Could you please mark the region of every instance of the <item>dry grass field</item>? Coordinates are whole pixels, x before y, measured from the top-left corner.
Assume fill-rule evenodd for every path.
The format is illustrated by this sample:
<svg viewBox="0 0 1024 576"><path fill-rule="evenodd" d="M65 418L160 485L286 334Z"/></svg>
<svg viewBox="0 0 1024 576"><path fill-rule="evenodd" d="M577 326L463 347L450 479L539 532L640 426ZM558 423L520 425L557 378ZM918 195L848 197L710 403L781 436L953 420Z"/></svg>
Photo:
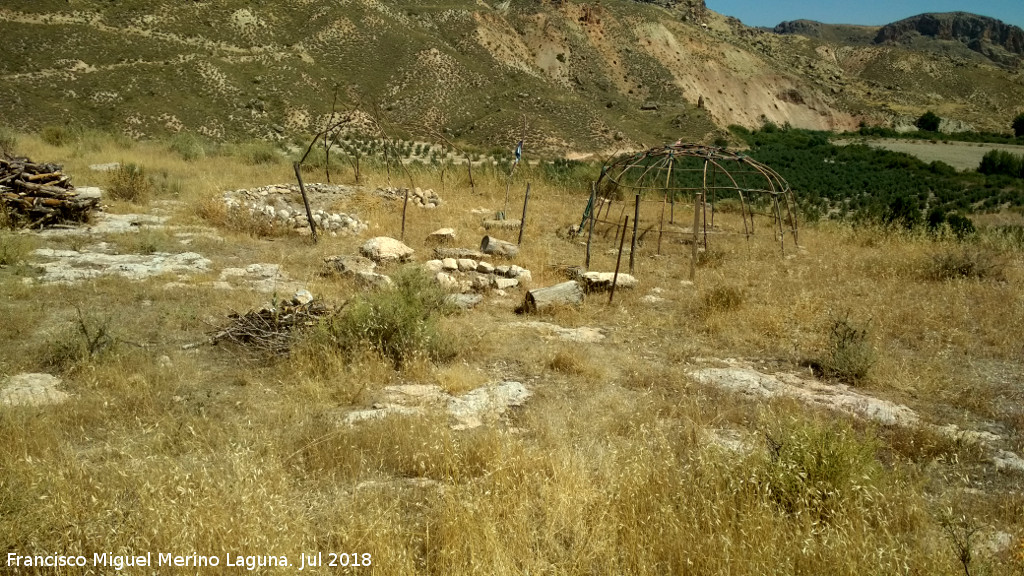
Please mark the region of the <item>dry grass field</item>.
<svg viewBox="0 0 1024 576"><path fill-rule="evenodd" d="M94 555L191 554L219 557L216 568L128 568L124 573L239 574L237 556L285 556L291 566L258 569L264 574L295 574L305 554L356 554L370 566L306 568L314 573L619 575L624 574L1024 574L1024 473L1010 456L1024 452L1024 251L1019 243L984 231L967 242L835 223L804 226L783 254L763 223L754 238L744 239L738 214L719 213L692 286L688 281L690 248L681 234L665 235L660 256L652 231L636 250L637 289L589 295L583 305L527 317L514 314L525 289L489 292L475 309L458 313L426 305L433 283L373 293L352 280L322 275L325 256L354 253L368 237L399 235L402 204L370 193L388 182L382 170L367 174L363 190L338 199L336 208L370 223L362 235L310 238L273 232L224 215L218 204L222 191L295 181L288 162L248 163L245 155L208 155L187 162L161 142L125 143L98 137L58 148L21 135L18 151L38 161L61 162L79 185L108 186L107 175L87 166L107 162L135 163L153 179L150 192L136 203L110 200L108 212L165 215L171 227L88 236L0 232L0 380L24 372L59 375L66 402L37 406L0 404L0 546L14 555L85 555L86 568L3 568L17 574L110 574L113 567L93 566ZM236 313L290 299L292 289L267 292L217 286L220 271L256 263L279 265L291 280L342 312L299 335L288 356L267 357L239 345L198 345ZM533 183L525 239L516 263L532 272L532 288L563 282L566 267L583 265L584 247L559 232L579 221L587 192L553 186L526 166L517 174L511 204L518 212L527 179ZM409 209L406 241L416 252L413 264L383 270L396 277L411 275L432 255L425 236L439 227L456 228L456 246L476 247L484 233L476 208L502 209L504 180L481 174L472 193L463 175L415 169L415 185L436 190L445 202L437 210ZM36 249L99 250L121 254L197 252L210 261L207 271L135 280L106 275L68 285L42 282ZM525 402L474 427L454 426L450 408L484 386L517 381L531 393ZM779 378L818 395L770 394L708 382L699 374L731 368ZM393 310L385 341L407 338L400 368L369 343L381 328L351 310ZM395 390L430 390L448 399L420 410L391 408L361 421L351 415L390 404ZM601 330L599 342L568 342L532 322ZM614 270L613 239L595 238L593 270ZM876 400L902 405L916 417L887 419L864 407ZM848 404L822 402L838 392L854 392ZM654 220L661 205L651 202L643 219ZM410 174L391 176L404 186Z"/></svg>
<svg viewBox="0 0 1024 576"><path fill-rule="evenodd" d="M1024 153L1024 147L1011 145L947 141L923 141L891 139L869 139L868 144L874 147L910 154L928 163L936 161L943 162L959 170L976 170L985 154L992 150L1002 150L1011 152L1019 155ZM843 141L839 140L836 144L841 145Z"/></svg>

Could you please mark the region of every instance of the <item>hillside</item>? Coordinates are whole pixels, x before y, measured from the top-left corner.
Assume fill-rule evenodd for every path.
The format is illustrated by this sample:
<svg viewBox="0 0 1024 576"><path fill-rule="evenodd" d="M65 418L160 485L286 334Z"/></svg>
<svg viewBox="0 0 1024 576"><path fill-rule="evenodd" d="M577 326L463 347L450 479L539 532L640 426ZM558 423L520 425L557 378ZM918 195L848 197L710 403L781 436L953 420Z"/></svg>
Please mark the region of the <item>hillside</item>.
<svg viewBox="0 0 1024 576"><path fill-rule="evenodd" d="M509 1L494 4L456 0L431 5L406 0L278 3L222 2L9 1L0 10L0 31L6 47L0 61L0 119L16 128L36 130L53 123L105 128L145 138L184 130L216 139L250 137L288 140L308 133L329 110L336 88L340 107L380 108L380 116L402 136L424 138L438 133L483 149L504 148L525 134L534 152L608 151L681 138L701 141L724 137L726 125L758 126L765 120L811 129L846 130L861 123L892 124L932 109L962 126L1001 131L1020 106L1021 67L995 62L972 51L921 49L918 42L875 45L858 40L864 33L774 34L707 10L701 1L649 3L615 0L600 3Z"/></svg>

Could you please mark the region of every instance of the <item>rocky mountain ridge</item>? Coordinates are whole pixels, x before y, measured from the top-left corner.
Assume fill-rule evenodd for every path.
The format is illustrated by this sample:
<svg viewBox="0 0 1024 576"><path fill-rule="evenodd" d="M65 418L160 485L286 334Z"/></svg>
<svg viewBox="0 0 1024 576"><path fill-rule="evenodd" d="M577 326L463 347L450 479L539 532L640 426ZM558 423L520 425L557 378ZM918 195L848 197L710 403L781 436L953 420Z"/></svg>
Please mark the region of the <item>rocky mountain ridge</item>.
<svg viewBox="0 0 1024 576"><path fill-rule="evenodd" d="M880 44L890 42L905 42L914 34L939 40L956 40L973 48L986 43L999 47L1013 54L1024 55L1024 29L1008 24L996 19L963 12L929 13L915 16L884 26L879 31L874 43Z"/></svg>

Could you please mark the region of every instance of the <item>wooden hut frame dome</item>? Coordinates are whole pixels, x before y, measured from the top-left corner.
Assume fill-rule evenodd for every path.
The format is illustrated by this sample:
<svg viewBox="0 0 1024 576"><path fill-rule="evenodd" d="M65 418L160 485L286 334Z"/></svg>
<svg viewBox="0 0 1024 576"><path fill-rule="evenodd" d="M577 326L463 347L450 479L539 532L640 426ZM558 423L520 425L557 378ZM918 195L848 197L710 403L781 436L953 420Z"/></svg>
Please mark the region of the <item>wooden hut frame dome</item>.
<svg viewBox="0 0 1024 576"><path fill-rule="evenodd" d="M795 196L787 181L771 168L744 154L718 147L677 143L615 158L603 165L578 231L582 233L589 224L608 224L618 230L622 216L611 216L611 206L616 200L628 204L635 194L638 217L641 197L654 195L653 201L674 206L676 201L693 201L694 210L692 234L691 279L694 274L699 241L707 248L709 209L710 223L714 228L715 204L728 198L738 201L743 224L743 231L748 239L754 232L754 214L771 217L773 231L781 249L785 251L785 237L788 230L796 244L798 240ZM664 207L662 221L659 225L659 253L664 216ZM634 230L638 223L634 217Z"/></svg>

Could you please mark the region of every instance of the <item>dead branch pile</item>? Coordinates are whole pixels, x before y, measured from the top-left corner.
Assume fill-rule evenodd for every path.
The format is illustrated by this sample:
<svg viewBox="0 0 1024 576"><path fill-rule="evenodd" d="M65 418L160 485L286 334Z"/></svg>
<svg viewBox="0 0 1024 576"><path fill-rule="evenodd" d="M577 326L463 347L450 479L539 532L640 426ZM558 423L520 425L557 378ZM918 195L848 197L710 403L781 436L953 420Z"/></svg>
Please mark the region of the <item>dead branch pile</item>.
<svg viewBox="0 0 1024 576"><path fill-rule="evenodd" d="M255 352L276 355L286 354L302 329L315 326L320 319L330 316L336 311L319 300L313 300L306 303L291 302L249 311L245 314L233 313L228 316L232 320L228 326L215 332L209 340L214 344L224 341L235 343Z"/></svg>
<svg viewBox="0 0 1024 576"><path fill-rule="evenodd" d="M3 156L0 160L0 205L12 227L38 228L68 222L87 222L92 211L98 207L99 197L83 196L75 191L68 175L62 173L62 166L54 164L36 164L27 158Z"/></svg>

